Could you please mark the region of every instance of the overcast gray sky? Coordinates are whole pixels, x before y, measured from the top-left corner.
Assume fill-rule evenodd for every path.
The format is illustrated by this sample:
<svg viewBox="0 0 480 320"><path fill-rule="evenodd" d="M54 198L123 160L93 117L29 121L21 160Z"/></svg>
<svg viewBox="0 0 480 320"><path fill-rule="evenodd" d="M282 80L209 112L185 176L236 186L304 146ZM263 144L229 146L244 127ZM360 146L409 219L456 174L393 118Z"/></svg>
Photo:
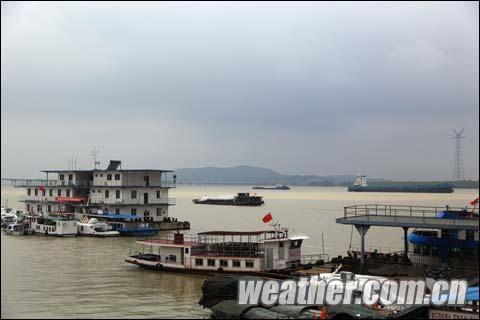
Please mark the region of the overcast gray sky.
<svg viewBox="0 0 480 320"><path fill-rule="evenodd" d="M1 25L1 121L1 177L37 177L40 169L67 168L69 155L76 155L79 168L92 167L91 150L97 146L103 168L109 159L121 159L127 168L171 168L246 164L271 168L283 173L320 174L364 173L370 176L398 179L450 179L453 173L454 143L451 128L465 128L463 151L466 176L478 178L479 158L479 100L478 87L479 35L478 2L374 3L18 3L2 2Z"/></svg>

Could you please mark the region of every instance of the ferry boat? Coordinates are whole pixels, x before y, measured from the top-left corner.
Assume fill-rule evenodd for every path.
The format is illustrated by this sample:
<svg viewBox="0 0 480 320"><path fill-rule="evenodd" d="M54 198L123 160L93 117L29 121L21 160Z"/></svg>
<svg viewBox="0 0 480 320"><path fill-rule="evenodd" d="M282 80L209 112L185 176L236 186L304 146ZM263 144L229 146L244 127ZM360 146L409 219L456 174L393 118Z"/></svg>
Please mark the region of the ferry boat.
<svg viewBox="0 0 480 320"><path fill-rule="evenodd" d="M82 221L77 223L78 235L82 236L105 237L114 237L120 235L119 231L113 231L111 226L104 222L100 222L95 218L91 218L85 217Z"/></svg>
<svg viewBox="0 0 480 320"><path fill-rule="evenodd" d="M280 184L278 184L272 187L256 186L252 187L252 189L272 190L291 190L289 189L291 188L286 185Z"/></svg>
<svg viewBox="0 0 480 320"><path fill-rule="evenodd" d="M304 235L289 235L287 231L272 230L270 231L213 231L198 233L197 235L171 234L163 239L147 239L135 241L138 248L125 259L126 262L143 267L165 271L197 273L265 274L270 273L279 273L297 270L302 267L301 245L304 240L309 238Z"/></svg>
<svg viewBox="0 0 480 320"><path fill-rule="evenodd" d="M445 264L476 267L478 271L478 262L479 234L478 230L432 229L416 229L408 235L408 240L413 246L413 252L409 253L409 258L413 264L423 264L433 266ZM437 217L441 219L475 219L478 221L479 217L478 213L466 210L454 210L448 209L438 213Z"/></svg>
<svg viewBox="0 0 480 320"><path fill-rule="evenodd" d="M199 198L195 198L191 201L196 204L202 204L223 205L248 206L259 206L265 204L261 196L252 195L252 196L248 193L239 193L236 195L232 195L210 196L204 196Z"/></svg>
<svg viewBox="0 0 480 320"><path fill-rule="evenodd" d="M398 185L380 186L382 185L374 186L369 186L367 183L367 177L363 175L358 175L353 185L348 186L348 192L392 192L415 193L453 193L454 191L452 185L448 183L443 183L427 185Z"/></svg>
<svg viewBox="0 0 480 320"><path fill-rule="evenodd" d="M78 221L73 218L73 214L65 214L61 215L26 216L25 221L32 233L34 234L54 236L77 236L77 225Z"/></svg>
<svg viewBox="0 0 480 320"><path fill-rule="evenodd" d="M95 214L86 214L86 216L95 218L99 221L108 224L111 228L110 230L118 232L122 236L151 236L155 235L158 231L158 227L154 223L146 222L142 221L142 217L136 216L137 215L115 213L105 212L100 210Z"/></svg>

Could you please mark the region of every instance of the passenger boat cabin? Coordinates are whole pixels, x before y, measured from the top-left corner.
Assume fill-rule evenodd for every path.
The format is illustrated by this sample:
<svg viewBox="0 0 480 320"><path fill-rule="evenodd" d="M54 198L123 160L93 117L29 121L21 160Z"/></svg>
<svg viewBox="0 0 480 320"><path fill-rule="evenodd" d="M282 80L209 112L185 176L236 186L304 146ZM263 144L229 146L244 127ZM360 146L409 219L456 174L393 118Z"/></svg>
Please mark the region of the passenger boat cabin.
<svg viewBox="0 0 480 320"><path fill-rule="evenodd" d="M164 239L155 239L136 241L142 247L138 253L129 256L125 261L142 266L149 267L179 269L195 271L246 272L259 272L288 269L300 265L301 261L301 242L309 237L302 235L289 236L287 231L255 231L251 232L233 231L215 231L205 232L195 235L173 234Z"/></svg>

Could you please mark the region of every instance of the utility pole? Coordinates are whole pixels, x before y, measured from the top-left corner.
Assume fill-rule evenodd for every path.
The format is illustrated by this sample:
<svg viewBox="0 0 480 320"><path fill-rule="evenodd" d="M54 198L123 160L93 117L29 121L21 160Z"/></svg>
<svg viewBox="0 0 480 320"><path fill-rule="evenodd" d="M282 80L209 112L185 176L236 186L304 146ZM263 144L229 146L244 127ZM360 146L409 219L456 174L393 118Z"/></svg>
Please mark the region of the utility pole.
<svg viewBox="0 0 480 320"><path fill-rule="evenodd" d="M456 146L454 162L454 172L453 176L454 180L464 180L464 172L462 155L461 146L461 139L462 139L466 138L462 134L464 130L464 128L463 128L459 131L452 129L455 135L455 136L451 138L454 139L456 143Z"/></svg>

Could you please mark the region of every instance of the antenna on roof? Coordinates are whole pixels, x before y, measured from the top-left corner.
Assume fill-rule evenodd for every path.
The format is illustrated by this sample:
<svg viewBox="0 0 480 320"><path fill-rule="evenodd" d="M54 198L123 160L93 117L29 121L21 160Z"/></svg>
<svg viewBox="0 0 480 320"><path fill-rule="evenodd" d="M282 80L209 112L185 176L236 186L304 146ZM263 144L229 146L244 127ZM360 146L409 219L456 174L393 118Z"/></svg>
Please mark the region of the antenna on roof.
<svg viewBox="0 0 480 320"><path fill-rule="evenodd" d="M94 157L94 166L95 170L97 169L97 165L101 164L99 163L101 162L97 161L97 155L99 152L100 151L96 148L95 147L93 151L92 149L92 154L91 152L93 159Z"/></svg>

